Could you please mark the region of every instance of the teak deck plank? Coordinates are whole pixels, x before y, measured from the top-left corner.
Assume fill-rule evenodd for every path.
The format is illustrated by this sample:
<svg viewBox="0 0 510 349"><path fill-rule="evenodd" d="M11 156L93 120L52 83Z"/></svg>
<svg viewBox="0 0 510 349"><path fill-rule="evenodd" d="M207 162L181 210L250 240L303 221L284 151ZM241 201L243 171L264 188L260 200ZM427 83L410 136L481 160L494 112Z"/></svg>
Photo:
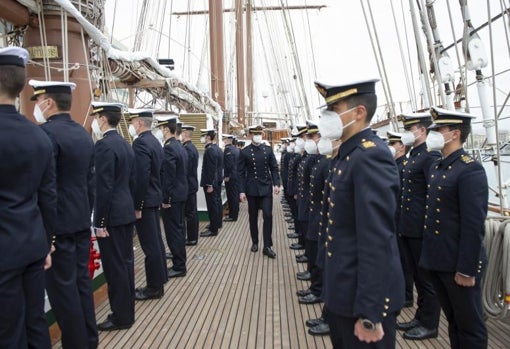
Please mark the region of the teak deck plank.
<svg viewBox="0 0 510 349"><path fill-rule="evenodd" d="M296 290L308 288L308 283L296 279L296 272L304 270L307 265L295 263L295 256L303 252L288 249L291 242L286 236L288 231L279 200L276 196L273 207L273 243L278 257L274 260L263 256L262 219L260 214L259 221L259 251L255 253L250 252L251 243L246 203L241 205L239 219L235 222L225 222L217 237L200 238L198 245L187 247L187 277L170 279L165 286L165 294L163 299L135 302L135 324L129 330L100 333L100 348L151 348L328 348L332 348L329 337L315 337L308 335L304 320L320 317L322 305L300 305L297 301ZM430 349L442 349L449 348L446 319L442 315L438 338L416 342L405 340L397 333L397 348ZM489 349L507 348L510 341L510 325L490 318L487 323L489 331ZM144 256L135 236L135 287L145 286ZM104 321L110 310L108 300L96 305L96 315L98 322ZM414 314L414 308L403 309L399 319L403 321L410 320ZM61 348L60 343L56 343L53 348ZM200 223L201 231L207 223Z"/></svg>

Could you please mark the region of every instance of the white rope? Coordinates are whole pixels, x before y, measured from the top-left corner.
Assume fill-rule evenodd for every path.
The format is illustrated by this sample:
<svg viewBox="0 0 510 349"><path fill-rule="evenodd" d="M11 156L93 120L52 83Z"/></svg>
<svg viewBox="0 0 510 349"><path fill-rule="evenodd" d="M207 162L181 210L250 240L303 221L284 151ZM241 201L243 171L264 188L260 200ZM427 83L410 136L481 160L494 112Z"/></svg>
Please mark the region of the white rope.
<svg viewBox="0 0 510 349"><path fill-rule="evenodd" d="M482 285L482 302L485 312L491 317L499 319L509 318L510 312L509 308L510 301L510 219L506 219L501 222L496 219L486 219L485 228L486 232L484 242L488 257L488 260Z"/></svg>
<svg viewBox="0 0 510 349"><path fill-rule="evenodd" d="M68 61L69 59L68 52L69 48L68 41L67 13L61 8L60 12L61 16L61 25L62 31L61 29L62 51L62 60L63 80L67 83L69 80L69 73L68 69L64 69L69 65Z"/></svg>
<svg viewBox="0 0 510 349"><path fill-rule="evenodd" d="M43 61L45 76L45 80L51 80L50 62L46 54L47 41L46 34L45 21L44 17L42 0L37 0L37 4L39 11L38 10L39 31L42 50L43 56Z"/></svg>

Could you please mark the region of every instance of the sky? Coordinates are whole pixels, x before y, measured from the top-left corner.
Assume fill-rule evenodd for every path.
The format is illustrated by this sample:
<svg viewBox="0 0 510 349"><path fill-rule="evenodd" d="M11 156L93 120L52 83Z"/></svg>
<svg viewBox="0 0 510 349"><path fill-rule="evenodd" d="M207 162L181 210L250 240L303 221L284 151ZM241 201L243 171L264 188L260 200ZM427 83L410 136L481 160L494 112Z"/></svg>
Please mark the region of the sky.
<svg viewBox="0 0 510 349"><path fill-rule="evenodd" d="M297 5L326 5L321 10L289 11L286 17L292 28L292 39L297 51L292 50L288 42L289 33L284 24L285 18L281 11L261 11L254 14L253 26L254 50L255 104L259 112L267 116L276 115L284 110L299 118L315 118L318 114L317 108L322 102L313 85L314 79L335 84L383 76L389 85L394 102L401 111L412 112L414 100L419 107L424 107L419 97L420 84L418 73L416 46L412 32L409 1L401 0L354 1L346 0L252 0L254 6ZM169 16L170 11L203 10L208 8L208 0L176 1L153 0L145 18L144 40L142 49L160 58L170 56L175 59L177 72L204 91L209 91L207 16ZM105 9L107 26L117 40L132 50L142 0L107 0ZM446 46L453 42L453 35L459 39L464 29L458 1L450 1L453 26L449 22L448 0L435 0L434 5L441 42ZM224 14L226 77L227 90L235 90L233 50L235 24L233 14ZM497 48L494 55L494 65L496 72L509 68L510 62L502 20L493 24L493 38ZM477 27L489 18L500 12L500 0L489 0L490 8L485 1L473 0L469 2L473 25ZM367 12L372 13L386 71L385 77L378 70L366 24L362 4ZM508 73L496 77L497 94L497 104L501 104L508 93ZM474 86L467 91L472 114L481 115L477 92ZM480 35L488 53L490 41L489 32L485 30ZM377 87L380 106L387 102L380 82ZM407 67L415 93L409 91L403 66ZM296 56L299 61L303 78L301 83L295 67ZM305 108L305 99L297 97L299 89L305 91L309 108ZM232 95L226 109L235 110L235 100ZM223 0L224 8L232 8L234 0ZM456 52L452 49L449 53L453 63L457 66ZM483 71L484 75L491 75L492 61ZM405 65L402 60L398 37L402 40ZM469 81L473 81L475 72L467 72ZM395 12L396 22L393 17L392 6ZM456 71L456 84L460 74ZM276 70L276 58L280 62Z"/></svg>

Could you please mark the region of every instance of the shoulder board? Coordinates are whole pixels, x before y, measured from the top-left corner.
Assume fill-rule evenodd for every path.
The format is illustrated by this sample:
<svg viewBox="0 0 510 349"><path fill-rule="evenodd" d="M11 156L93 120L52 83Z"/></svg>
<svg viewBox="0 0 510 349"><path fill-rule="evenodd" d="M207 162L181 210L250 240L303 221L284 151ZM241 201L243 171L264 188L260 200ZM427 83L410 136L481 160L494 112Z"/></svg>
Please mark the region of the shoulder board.
<svg viewBox="0 0 510 349"><path fill-rule="evenodd" d="M471 156L464 154L462 155L461 156L461 161L467 164L472 163L470 162L474 162L474 160Z"/></svg>
<svg viewBox="0 0 510 349"><path fill-rule="evenodd" d="M376 147L376 144L372 141L370 140L366 140L361 143L361 145L364 149L373 148L371 147Z"/></svg>

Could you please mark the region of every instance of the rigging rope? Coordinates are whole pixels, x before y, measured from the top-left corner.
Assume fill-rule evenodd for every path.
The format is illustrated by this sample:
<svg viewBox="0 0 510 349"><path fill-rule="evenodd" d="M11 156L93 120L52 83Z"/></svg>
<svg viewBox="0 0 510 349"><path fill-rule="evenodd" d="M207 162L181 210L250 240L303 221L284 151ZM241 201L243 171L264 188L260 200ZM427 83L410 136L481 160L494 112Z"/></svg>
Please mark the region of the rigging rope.
<svg viewBox="0 0 510 349"><path fill-rule="evenodd" d="M317 75L317 70L316 66L315 53L313 43L312 34L309 15L309 11L307 3L307 1L305 0L304 4L306 9L305 11L309 38L311 54L313 71L315 78ZM319 93L315 93L316 96L318 100L319 106L321 103L321 97Z"/></svg>
<svg viewBox="0 0 510 349"><path fill-rule="evenodd" d="M42 0L37 0L38 11L39 31L42 48L44 69L45 75L45 80L51 80L51 76L50 65L49 60L46 53L47 41L45 23Z"/></svg>
<svg viewBox="0 0 510 349"><path fill-rule="evenodd" d="M387 76L382 53L376 28L371 6L369 1L367 1L368 8L370 13L370 17L372 22L372 27L370 27L370 23L368 19L364 3L361 0L360 2L363 12L366 25L378 69L383 81L382 82L383 89L387 103L389 107L390 113L390 119L393 125L393 129L398 130L398 126L395 113L393 100L389 86L389 80Z"/></svg>
<svg viewBox="0 0 510 349"><path fill-rule="evenodd" d="M499 319L509 318L510 312L510 223L509 218L501 221L489 217L486 221L485 226L485 233L484 243L487 253L488 259L484 277L482 283L482 302L485 312L491 317Z"/></svg>

